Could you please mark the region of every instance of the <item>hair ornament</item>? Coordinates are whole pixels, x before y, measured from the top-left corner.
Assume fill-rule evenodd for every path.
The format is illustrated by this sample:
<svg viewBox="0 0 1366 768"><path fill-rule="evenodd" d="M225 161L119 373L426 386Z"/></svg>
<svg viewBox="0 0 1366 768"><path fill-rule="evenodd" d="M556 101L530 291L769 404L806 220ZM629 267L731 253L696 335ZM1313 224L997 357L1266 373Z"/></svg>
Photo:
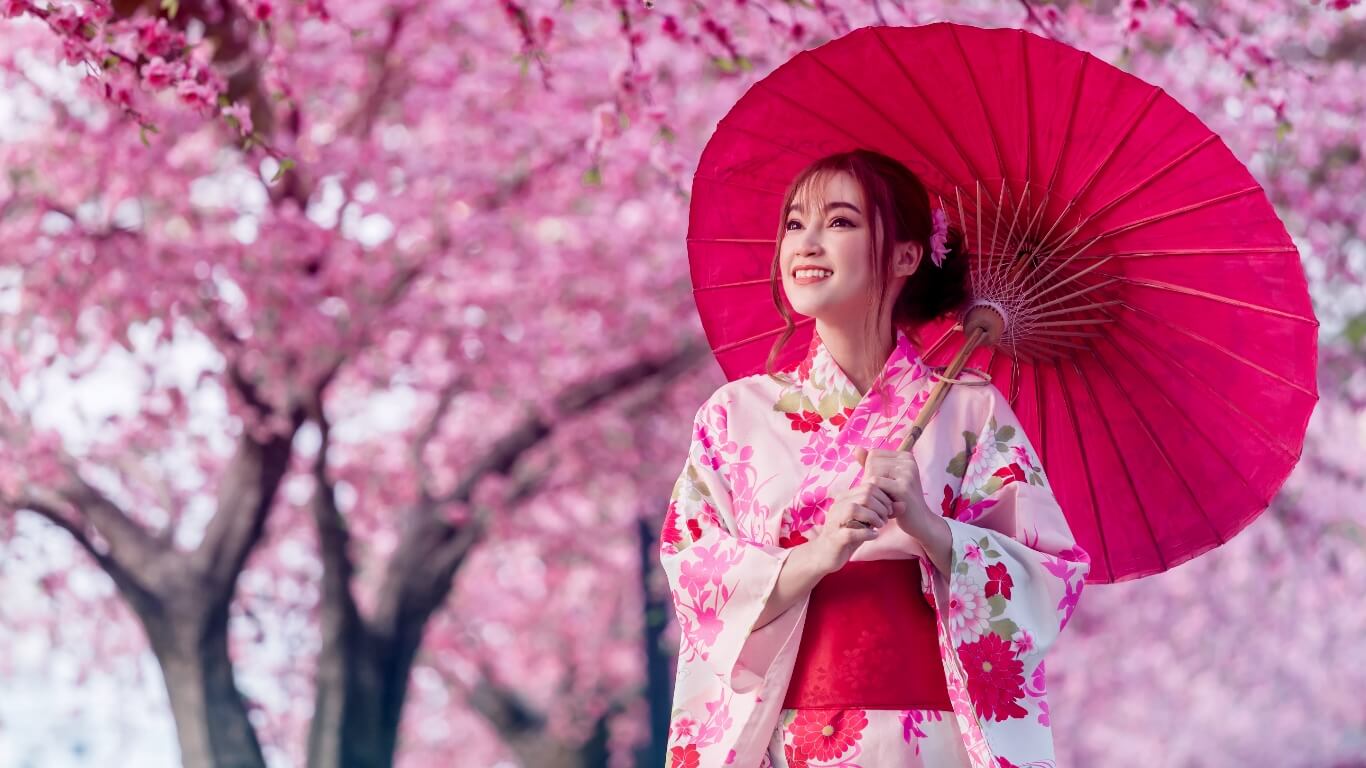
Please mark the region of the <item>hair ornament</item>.
<svg viewBox="0 0 1366 768"><path fill-rule="evenodd" d="M938 208L933 211L933 231L930 239L931 251L931 260L937 268L941 266L947 254L947 216L943 208Z"/></svg>

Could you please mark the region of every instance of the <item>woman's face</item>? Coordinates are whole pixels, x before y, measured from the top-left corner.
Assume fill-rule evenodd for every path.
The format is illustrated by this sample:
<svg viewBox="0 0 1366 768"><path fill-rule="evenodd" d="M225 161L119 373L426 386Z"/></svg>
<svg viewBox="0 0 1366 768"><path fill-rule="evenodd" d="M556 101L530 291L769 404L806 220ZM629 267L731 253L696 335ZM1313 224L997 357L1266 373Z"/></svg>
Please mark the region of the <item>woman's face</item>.
<svg viewBox="0 0 1366 768"><path fill-rule="evenodd" d="M780 267L785 292L796 313L828 322L850 322L864 318L872 306L873 271L870 256L871 224L860 187L850 174L841 172L829 177L818 191L809 187L797 195L790 210L786 214L780 252ZM824 201L823 210L814 210L817 201Z"/></svg>

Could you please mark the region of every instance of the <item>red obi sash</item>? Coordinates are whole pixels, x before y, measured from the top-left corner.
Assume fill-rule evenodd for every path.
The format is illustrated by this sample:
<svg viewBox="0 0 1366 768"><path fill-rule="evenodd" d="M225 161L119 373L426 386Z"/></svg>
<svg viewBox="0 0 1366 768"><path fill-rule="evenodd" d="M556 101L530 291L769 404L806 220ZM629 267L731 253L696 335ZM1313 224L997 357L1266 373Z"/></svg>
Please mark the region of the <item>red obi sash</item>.
<svg viewBox="0 0 1366 768"><path fill-rule="evenodd" d="M914 558L849 561L841 569L822 578L813 589L792 678L783 703L783 708L951 709L937 637L935 613L921 591L920 565Z"/></svg>

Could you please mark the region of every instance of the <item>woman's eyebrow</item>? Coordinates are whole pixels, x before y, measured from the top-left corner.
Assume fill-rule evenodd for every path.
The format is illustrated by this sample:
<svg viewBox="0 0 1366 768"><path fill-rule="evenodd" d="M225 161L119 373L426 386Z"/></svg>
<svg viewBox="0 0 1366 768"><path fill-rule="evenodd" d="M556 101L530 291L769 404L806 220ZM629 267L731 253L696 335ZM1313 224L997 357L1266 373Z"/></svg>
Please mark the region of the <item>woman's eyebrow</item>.
<svg viewBox="0 0 1366 768"><path fill-rule="evenodd" d="M856 213L861 215L861 211L854 205L850 203L839 201L829 203L825 207L826 212L839 208L847 208ZM802 210L800 205L794 203L789 205L785 215Z"/></svg>

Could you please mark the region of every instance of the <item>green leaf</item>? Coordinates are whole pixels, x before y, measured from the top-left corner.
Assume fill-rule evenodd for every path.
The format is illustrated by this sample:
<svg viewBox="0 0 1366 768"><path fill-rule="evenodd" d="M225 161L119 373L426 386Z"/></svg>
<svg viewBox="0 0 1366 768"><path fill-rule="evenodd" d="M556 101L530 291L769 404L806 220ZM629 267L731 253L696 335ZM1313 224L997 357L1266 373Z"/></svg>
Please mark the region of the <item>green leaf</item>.
<svg viewBox="0 0 1366 768"><path fill-rule="evenodd" d="M173 19L176 17L179 9L179 0L161 0L160 7L162 10L166 11L168 16Z"/></svg>
<svg viewBox="0 0 1366 768"><path fill-rule="evenodd" d="M955 571L960 574L967 574L969 571L969 565L965 562L961 562L956 566Z"/></svg>
<svg viewBox="0 0 1366 768"><path fill-rule="evenodd" d="M843 408L856 408L861 401L861 397L856 390L844 390L840 392L841 400L841 404Z"/></svg>
<svg viewBox="0 0 1366 768"><path fill-rule="evenodd" d="M800 408L802 397L802 393L798 390L793 390L779 398L774 407L775 411L786 413L794 413Z"/></svg>
<svg viewBox="0 0 1366 768"><path fill-rule="evenodd" d="M114 70L121 60L116 56L111 54L105 57L101 63L101 66L104 70L109 71Z"/></svg>
<svg viewBox="0 0 1366 768"><path fill-rule="evenodd" d="M968 453L965 451L957 454L950 462L946 470L950 474L961 479L965 476Z"/></svg>
<svg viewBox="0 0 1366 768"><path fill-rule="evenodd" d="M831 393L821 398L816 410L823 418L828 419L837 413L841 410L838 394Z"/></svg>
<svg viewBox="0 0 1366 768"><path fill-rule="evenodd" d="M1003 595L998 594L990 597L987 601L991 608L991 616L998 616L1005 612L1007 606L1007 602Z"/></svg>
<svg viewBox="0 0 1366 768"><path fill-rule="evenodd" d="M978 437L976 433L969 431L964 431L963 434L965 440L967 453L970 454L974 451L977 443Z"/></svg>
<svg viewBox="0 0 1366 768"><path fill-rule="evenodd" d="M1010 641L1013 635L1019 631L1018 625L1008 618L989 622L992 632L1005 641Z"/></svg>
<svg viewBox="0 0 1366 768"><path fill-rule="evenodd" d="M992 475L983 485L981 489L981 494L988 496L1000 489L1004 483L1003 479Z"/></svg>
<svg viewBox="0 0 1366 768"><path fill-rule="evenodd" d="M1277 123L1276 136L1277 140L1283 140L1293 129L1293 123L1283 120Z"/></svg>
<svg viewBox="0 0 1366 768"><path fill-rule="evenodd" d="M294 168L296 164L292 159L284 158L280 163L276 173L274 175L271 180L272 184L280 180L290 169Z"/></svg>
<svg viewBox="0 0 1366 768"><path fill-rule="evenodd" d="M601 184L602 178L600 169L596 164L585 171L582 178L582 183L586 186L597 186Z"/></svg>
<svg viewBox="0 0 1366 768"><path fill-rule="evenodd" d="M1014 427L1010 425L1006 425L998 430L996 433L996 440L999 442L1007 442L1015 435L1015 431Z"/></svg>
<svg viewBox="0 0 1366 768"><path fill-rule="evenodd" d="M998 559L1002 557L1001 553L993 549L989 549L985 551L986 556L994 559Z"/></svg>
<svg viewBox="0 0 1366 768"><path fill-rule="evenodd" d="M144 146L150 147L150 142L148 138L148 133L157 133L158 131L154 124L148 123L144 123L140 125L140 139Z"/></svg>

